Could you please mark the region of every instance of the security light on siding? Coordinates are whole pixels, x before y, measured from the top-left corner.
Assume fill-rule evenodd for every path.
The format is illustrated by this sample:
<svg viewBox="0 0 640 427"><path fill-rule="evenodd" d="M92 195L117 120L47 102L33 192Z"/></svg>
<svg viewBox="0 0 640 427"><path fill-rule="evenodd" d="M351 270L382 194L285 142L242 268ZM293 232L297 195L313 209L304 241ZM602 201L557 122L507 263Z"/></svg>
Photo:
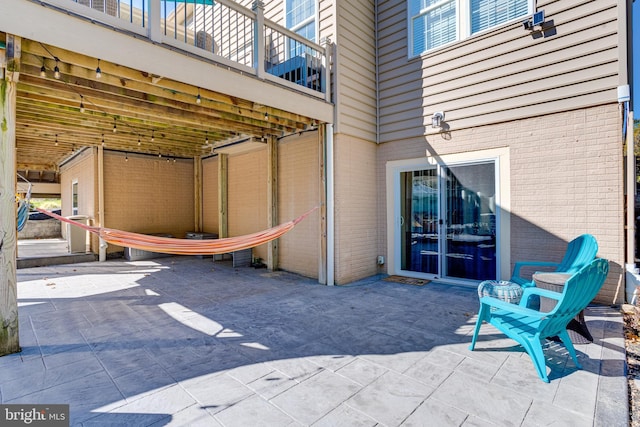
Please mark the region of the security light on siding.
<svg viewBox="0 0 640 427"><path fill-rule="evenodd" d="M442 123L444 120L444 116L445 118L444 112L439 111L441 112L435 112L432 117L432 127L435 128L440 128L442 127Z"/></svg>
<svg viewBox="0 0 640 427"><path fill-rule="evenodd" d="M544 10L539 10L533 14L531 18L523 21L523 26L525 30L533 31L536 27L540 27L541 30L545 21L545 15Z"/></svg>

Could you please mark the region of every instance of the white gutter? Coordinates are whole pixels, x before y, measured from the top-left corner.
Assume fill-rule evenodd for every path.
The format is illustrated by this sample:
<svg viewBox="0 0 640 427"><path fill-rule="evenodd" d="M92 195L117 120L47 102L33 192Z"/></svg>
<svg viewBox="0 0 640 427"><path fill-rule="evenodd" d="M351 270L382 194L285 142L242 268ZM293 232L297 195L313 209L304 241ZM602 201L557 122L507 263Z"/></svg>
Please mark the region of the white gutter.
<svg viewBox="0 0 640 427"><path fill-rule="evenodd" d="M334 183L333 140L333 124L326 124L325 134L326 140L326 180L327 192L326 196L327 234L327 286L334 286L334 249L335 245L334 236Z"/></svg>

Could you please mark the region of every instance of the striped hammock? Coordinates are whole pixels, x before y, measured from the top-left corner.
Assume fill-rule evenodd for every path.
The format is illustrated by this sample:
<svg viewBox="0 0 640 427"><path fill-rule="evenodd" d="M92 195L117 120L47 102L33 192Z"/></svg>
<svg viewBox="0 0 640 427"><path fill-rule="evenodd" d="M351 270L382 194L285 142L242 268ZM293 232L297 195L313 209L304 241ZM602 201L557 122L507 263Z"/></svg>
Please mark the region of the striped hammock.
<svg viewBox="0 0 640 427"><path fill-rule="evenodd" d="M209 240L179 239L175 238L154 236L100 227L86 225L42 209L35 208L40 212L62 221L84 229L98 236L107 242L116 245L154 252L178 255L207 255L222 254L250 248L263 244L280 237L289 231L319 207L315 207L297 218L268 229L248 235Z"/></svg>

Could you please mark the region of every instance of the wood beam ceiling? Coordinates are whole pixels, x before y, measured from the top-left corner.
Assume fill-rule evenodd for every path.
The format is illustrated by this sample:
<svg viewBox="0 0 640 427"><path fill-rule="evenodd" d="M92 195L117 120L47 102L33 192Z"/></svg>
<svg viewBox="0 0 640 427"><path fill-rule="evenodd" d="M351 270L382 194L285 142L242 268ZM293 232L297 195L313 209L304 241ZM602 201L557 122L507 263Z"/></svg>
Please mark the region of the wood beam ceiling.
<svg viewBox="0 0 640 427"><path fill-rule="evenodd" d="M302 131L313 125L313 119L273 108L244 99L240 99L107 62L30 40L23 40L20 81L18 85L16 137L18 162L21 170L56 171L59 163L83 147L103 145L107 148L126 152L190 158L209 154L217 146L242 137L269 138ZM54 79L53 71L56 66L60 69L60 79ZM99 63L103 75L98 79L95 70ZM46 71L46 76L41 76L42 66Z"/></svg>

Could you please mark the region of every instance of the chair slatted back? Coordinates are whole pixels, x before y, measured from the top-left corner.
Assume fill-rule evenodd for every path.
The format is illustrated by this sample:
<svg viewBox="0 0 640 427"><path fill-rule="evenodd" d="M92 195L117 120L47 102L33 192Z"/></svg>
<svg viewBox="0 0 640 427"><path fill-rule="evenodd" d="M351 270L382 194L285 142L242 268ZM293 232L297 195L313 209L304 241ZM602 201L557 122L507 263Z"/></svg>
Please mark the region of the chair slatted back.
<svg viewBox="0 0 640 427"><path fill-rule="evenodd" d="M587 265L581 268L578 272L568 279L563 289L562 296L555 307L541 323L539 327L540 337L543 338L556 335L565 329L570 320L572 319L593 300L603 285L609 270L609 264L607 260L603 259L595 259Z"/></svg>
<svg viewBox="0 0 640 427"><path fill-rule="evenodd" d="M576 273L584 266L591 262L596 256L598 249L598 245L594 236L589 234L584 234L577 237L569 243L564 256L560 264L556 270L557 272Z"/></svg>

